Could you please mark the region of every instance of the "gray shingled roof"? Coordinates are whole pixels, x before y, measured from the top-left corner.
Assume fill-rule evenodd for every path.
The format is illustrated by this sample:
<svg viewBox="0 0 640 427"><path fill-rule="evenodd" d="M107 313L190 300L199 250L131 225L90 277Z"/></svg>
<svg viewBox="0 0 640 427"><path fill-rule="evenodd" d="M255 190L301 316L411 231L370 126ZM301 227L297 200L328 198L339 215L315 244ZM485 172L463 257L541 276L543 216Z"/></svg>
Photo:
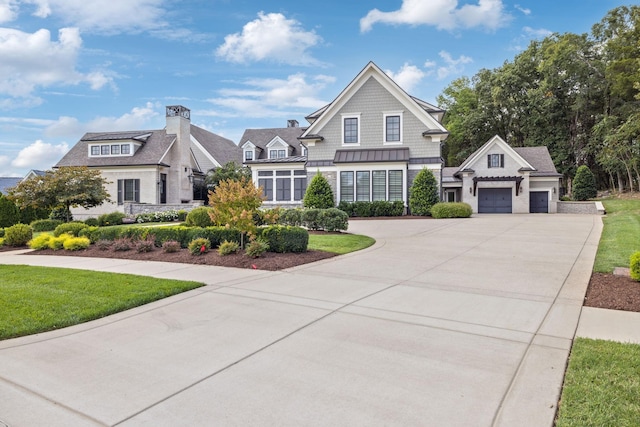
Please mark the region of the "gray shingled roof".
<svg viewBox="0 0 640 427"><path fill-rule="evenodd" d="M284 128L248 129L246 129L240 140L239 147L241 147L248 141L249 141L262 150L258 150L258 157L256 160L266 159L268 156L267 144L273 140L277 135L288 144L293 147L293 151L289 155L294 157L298 156L302 156L302 145L298 139L302 134L306 128L298 127L286 127Z"/></svg>
<svg viewBox="0 0 640 427"><path fill-rule="evenodd" d="M232 161L236 162L238 164L242 164L242 149L232 141L228 139L193 125L191 125L191 133L202 146L222 165Z"/></svg>
<svg viewBox="0 0 640 427"><path fill-rule="evenodd" d="M354 149L336 150L336 151L333 163L344 163L367 162L409 162L409 147L404 147L402 148L367 149Z"/></svg>
<svg viewBox="0 0 640 427"><path fill-rule="evenodd" d="M159 130L144 130L117 132L87 133L81 139L54 167L73 166L85 166L94 167L115 166L160 165L163 156L176 138L175 134L167 134L165 129ZM241 149L230 140L195 126L191 124L191 133L200 143L221 165L233 160L241 164ZM106 157L89 157L88 143L99 141L128 141L133 139L142 142L142 146L131 156Z"/></svg>
<svg viewBox="0 0 640 427"><path fill-rule="evenodd" d="M557 171L546 146L539 146L537 147L513 147L514 150L537 170L531 172L531 176L561 176Z"/></svg>
<svg viewBox="0 0 640 427"><path fill-rule="evenodd" d="M8 189L17 185L22 179L21 177L0 177L0 193L4 194L5 196L8 192Z"/></svg>

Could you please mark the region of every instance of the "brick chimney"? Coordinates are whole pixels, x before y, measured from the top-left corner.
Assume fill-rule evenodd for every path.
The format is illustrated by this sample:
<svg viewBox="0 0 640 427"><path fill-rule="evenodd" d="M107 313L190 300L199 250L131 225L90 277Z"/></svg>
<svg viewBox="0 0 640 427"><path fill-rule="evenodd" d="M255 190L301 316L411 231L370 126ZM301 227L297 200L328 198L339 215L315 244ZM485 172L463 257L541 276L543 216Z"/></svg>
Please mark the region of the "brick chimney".
<svg viewBox="0 0 640 427"><path fill-rule="evenodd" d="M193 197L193 188L191 180L193 176L191 157L190 141L191 137L190 132L190 110L184 106L178 105L166 107L166 133L176 135L176 141L172 150L171 169L170 173L169 194L174 203L188 203L192 201Z"/></svg>

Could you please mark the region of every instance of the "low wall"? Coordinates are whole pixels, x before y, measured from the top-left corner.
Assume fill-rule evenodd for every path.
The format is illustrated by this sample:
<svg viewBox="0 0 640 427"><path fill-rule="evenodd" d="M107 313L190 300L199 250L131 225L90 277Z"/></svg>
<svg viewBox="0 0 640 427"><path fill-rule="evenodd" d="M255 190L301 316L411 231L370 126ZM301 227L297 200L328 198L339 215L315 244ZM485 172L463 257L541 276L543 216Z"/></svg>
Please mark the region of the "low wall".
<svg viewBox="0 0 640 427"><path fill-rule="evenodd" d="M578 214L591 214L596 215L600 213L605 213L599 211L594 201L557 201L557 213Z"/></svg>
<svg viewBox="0 0 640 427"><path fill-rule="evenodd" d="M151 204L124 203L124 213L127 215L131 215L133 216L144 213L163 212L173 210L178 211L180 210L189 211L195 208L203 205L203 201L194 201L193 203L185 204L158 204L160 205Z"/></svg>

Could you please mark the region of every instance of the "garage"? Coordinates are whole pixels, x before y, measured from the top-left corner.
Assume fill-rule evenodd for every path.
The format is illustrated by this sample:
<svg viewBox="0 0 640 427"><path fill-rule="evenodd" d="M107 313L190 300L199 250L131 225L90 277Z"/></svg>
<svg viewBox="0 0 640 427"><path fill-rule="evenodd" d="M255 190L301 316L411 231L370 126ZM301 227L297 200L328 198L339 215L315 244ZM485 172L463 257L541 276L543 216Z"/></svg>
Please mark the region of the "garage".
<svg viewBox="0 0 640 427"><path fill-rule="evenodd" d="M530 191L530 213L548 213L548 197L549 195L547 191Z"/></svg>
<svg viewBox="0 0 640 427"><path fill-rule="evenodd" d="M512 188L480 188L478 191L478 213L512 213Z"/></svg>

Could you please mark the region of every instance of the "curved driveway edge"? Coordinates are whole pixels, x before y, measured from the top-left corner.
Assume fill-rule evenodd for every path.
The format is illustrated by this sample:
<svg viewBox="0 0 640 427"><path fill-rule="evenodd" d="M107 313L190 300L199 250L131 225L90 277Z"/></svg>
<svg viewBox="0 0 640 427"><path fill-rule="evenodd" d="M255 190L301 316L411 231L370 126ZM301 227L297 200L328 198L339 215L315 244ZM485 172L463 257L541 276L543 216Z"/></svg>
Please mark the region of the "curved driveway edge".
<svg viewBox="0 0 640 427"><path fill-rule="evenodd" d="M29 264L143 274L151 276L204 281L208 286L83 325L33 336L0 342L0 421L11 426L265 425L343 425L552 426L567 360L602 229L601 217L586 215L479 215L463 220L412 219L351 221L350 232L373 236L378 242L367 250L279 272L271 272L121 260L0 254L0 264Z"/></svg>

